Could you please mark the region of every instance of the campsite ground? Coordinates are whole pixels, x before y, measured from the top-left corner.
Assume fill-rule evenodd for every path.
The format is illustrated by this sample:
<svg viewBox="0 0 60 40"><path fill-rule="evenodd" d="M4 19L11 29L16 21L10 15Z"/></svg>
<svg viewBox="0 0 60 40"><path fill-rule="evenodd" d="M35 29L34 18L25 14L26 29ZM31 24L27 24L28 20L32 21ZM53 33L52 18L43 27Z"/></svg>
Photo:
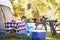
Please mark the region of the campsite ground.
<svg viewBox="0 0 60 40"><path fill-rule="evenodd" d="M9 33L11 34L4 35L0 35L0 40L32 40L31 36L27 37L29 36L23 36L25 37L19 36L17 36L13 33ZM46 40L60 40L60 31L57 32L57 36L52 36L49 30L46 34L48 34L46 36Z"/></svg>

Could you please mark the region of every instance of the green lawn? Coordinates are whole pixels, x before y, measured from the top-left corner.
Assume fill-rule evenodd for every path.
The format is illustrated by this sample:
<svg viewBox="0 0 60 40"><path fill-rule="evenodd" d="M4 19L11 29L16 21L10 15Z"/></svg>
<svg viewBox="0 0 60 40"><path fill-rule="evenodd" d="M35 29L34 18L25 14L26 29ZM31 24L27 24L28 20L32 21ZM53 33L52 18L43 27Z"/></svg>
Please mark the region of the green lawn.
<svg viewBox="0 0 60 40"><path fill-rule="evenodd" d="M11 33L7 35L0 35L0 40L32 40L31 37L30 35L30 37L26 36L23 36L23 37L20 35L16 35L13 33ZM46 40L60 40L60 33L57 34L57 36L51 36L51 34L52 33L48 32L47 31Z"/></svg>
<svg viewBox="0 0 60 40"><path fill-rule="evenodd" d="M47 33L46 37L47 35L46 40L60 40L60 33L57 33L57 36L52 36L50 32L47 32Z"/></svg>

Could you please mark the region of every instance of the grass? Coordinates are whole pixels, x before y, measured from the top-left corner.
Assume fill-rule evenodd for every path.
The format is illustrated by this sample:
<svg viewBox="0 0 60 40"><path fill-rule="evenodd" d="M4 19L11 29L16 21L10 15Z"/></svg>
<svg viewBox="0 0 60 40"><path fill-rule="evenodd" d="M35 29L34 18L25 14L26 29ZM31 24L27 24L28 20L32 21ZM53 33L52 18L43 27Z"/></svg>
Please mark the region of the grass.
<svg viewBox="0 0 60 40"><path fill-rule="evenodd" d="M46 40L60 40L60 33L57 33L57 36L52 36L50 32L47 32L47 33L46 37L47 35Z"/></svg>
<svg viewBox="0 0 60 40"><path fill-rule="evenodd" d="M27 37L29 36L24 36L13 34L15 33L9 33L11 34L3 35L0 34L0 40L32 40L31 36ZM60 40L60 33L56 34L59 36L51 36L51 34L52 33L48 32L47 31L46 40Z"/></svg>

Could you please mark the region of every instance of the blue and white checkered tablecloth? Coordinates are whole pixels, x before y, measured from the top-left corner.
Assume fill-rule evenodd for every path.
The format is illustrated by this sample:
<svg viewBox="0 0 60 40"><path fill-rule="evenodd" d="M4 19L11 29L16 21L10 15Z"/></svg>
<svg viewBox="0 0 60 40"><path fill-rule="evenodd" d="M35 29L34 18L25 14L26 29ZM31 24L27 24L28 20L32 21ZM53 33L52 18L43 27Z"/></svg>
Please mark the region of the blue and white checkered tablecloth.
<svg viewBox="0 0 60 40"><path fill-rule="evenodd" d="M25 23L21 22L17 23L11 22L7 22L3 23L5 24L5 29L6 27L9 31L10 29L8 28L11 28L11 31L12 29L22 31L20 32L26 31Z"/></svg>

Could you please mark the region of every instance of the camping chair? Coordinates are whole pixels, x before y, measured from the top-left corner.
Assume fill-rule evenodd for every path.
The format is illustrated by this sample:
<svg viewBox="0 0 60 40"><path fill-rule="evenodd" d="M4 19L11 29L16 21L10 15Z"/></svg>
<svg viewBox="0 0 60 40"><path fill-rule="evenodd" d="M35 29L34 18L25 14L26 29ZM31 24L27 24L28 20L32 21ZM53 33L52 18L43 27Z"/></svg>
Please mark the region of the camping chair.
<svg viewBox="0 0 60 40"><path fill-rule="evenodd" d="M26 31L21 33L24 34L28 36L30 35L32 31L35 27L35 23L27 23L26 26Z"/></svg>
<svg viewBox="0 0 60 40"><path fill-rule="evenodd" d="M59 23L55 25L55 29L58 28L60 29L60 23Z"/></svg>
<svg viewBox="0 0 60 40"><path fill-rule="evenodd" d="M10 32L13 28L12 24L14 23L10 22L5 22L4 25L5 23L5 28L4 29L8 31L9 31L9 34Z"/></svg>
<svg viewBox="0 0 60 40"><path fill-rule="evenodd" d="M24 33L26 29L25 24L26 23L21 22L20 21L16 27L14 27L14 31L15 30L17 34L21 34L23 31Z"/></svg>

